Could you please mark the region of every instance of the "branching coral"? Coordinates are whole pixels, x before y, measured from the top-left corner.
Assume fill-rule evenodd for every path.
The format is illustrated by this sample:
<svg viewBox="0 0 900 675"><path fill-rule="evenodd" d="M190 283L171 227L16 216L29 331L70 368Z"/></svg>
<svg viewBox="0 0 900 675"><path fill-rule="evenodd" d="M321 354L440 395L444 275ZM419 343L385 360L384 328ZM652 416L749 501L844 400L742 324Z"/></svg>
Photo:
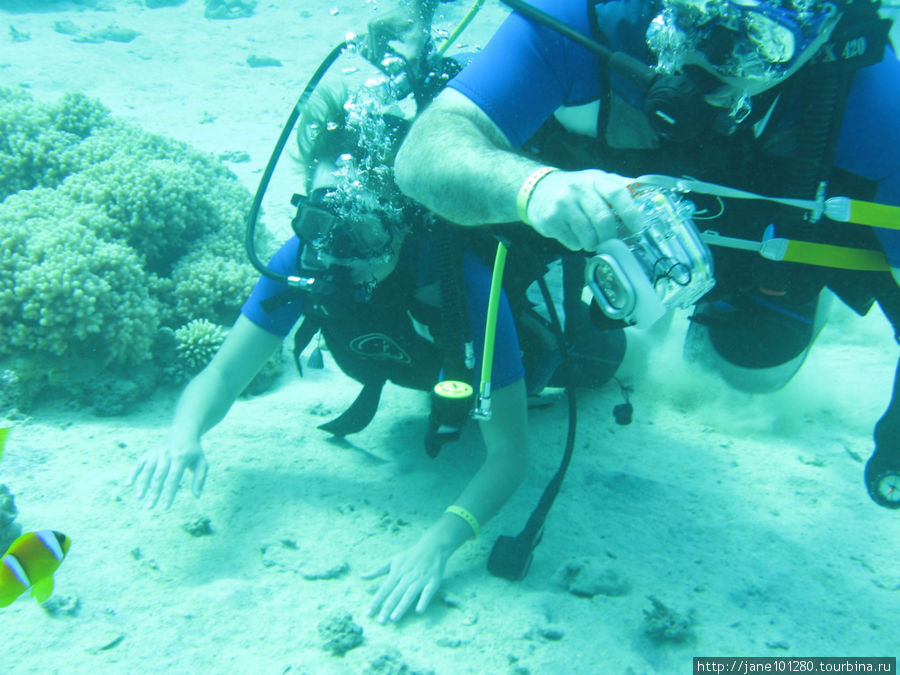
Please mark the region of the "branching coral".
<svg viewBox="0 0 900 675"><path fill-rule="evenodd" d="M201 246L181 258L172 272L173 289L175 301L171 323L181 322L198 315L208 317L214 322L229 325L236 319L237 310L252 288L252 278L248 278L245 262L234 257L218 255L215 250L217 236L211 235L201 241L209 241L210 249Z"/></svg>
<svg viewBox="0 0 900 675"><path fill-rule="evenodd" d="M197 319L230 325L256 276L244 259L240 238L251 195L221 163L183 143L144 132L133 125L113 120L100 104L80 95L67 95L54 105L39 105L23 94L2 89L0 96L0 295L0 368L14 369L21 380L37 380L42 362L58 372L72 359L96 364L97 369L117 370L150 361L160 327L176 328Z"/></svg>
<svg viewBox="0 0 900 675"><path fill-rule="evenodd" d="M125 125L114 125L84 144L79 158L88 167L68 178L59 189L75 201L97 204L117 225L120 230L108 234L121 238L144 255L148 270L168 276L174 262L187 253L199 238L211 233L237 241L245 213L249 207L249 195L225 167L183 144L147 134Z"/></svg>
<svg viewBox="0 0 900 675"><path fill-rule="evenodd" d="M0 200L20 190L41 186L53 187L78 167L75 150L79 142L94 129L102 127L106 122L108 112L97 103L75 94L65 97L55 106L37 106L24 94L11 90L0 88Z"/></svg>
<svg viewBox="0 0 900 675"><path fill-rule="evenodd" d="M186 324L175 331L175 339L176 361L174 365L175 379L185 381L200 372L209 362L226 338L226 329L205 319L195 319Z"/></svg>
<svg viewBox="0 0 900 675"><path fill-rule="evenodd" d="M50 107L47 111L53 128L72 134L83 140L97 130L110 123L109 111L97 100L88 98L84 94L71 92L64 95L56 105Z"/></svg>
<svg viewBox="0 0 900 675"><path fill-rule="evenodd" d="M94 206L70 202L55 191L37 189L13 195L0 204L0 217L8 228L4 234L3 252L0 256L0 322L8 339L0 343L0 354L16 355L24 352L95 359L104 364L120 364L144 360L158 322L157 302L140 281L146 276L140 256L125 244L100 238L96 233L110 227L107 217Z"/></svg>

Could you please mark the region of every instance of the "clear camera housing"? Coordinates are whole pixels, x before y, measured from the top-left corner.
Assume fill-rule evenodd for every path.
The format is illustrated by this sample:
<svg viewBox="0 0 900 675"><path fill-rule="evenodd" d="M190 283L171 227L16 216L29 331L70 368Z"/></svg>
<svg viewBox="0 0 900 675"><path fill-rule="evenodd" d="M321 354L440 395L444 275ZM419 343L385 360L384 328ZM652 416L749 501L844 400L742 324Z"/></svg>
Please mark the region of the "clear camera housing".
<svg viewBox="0 0 900 675"><path fill-rule="evenodd" d="M692 306L715 285L712 254L702 241L693 222L694 204L680 197L674 190L645 187L635 184L631 187L634 198L643 217L642 228L636 231L621 231L621 237L604 242L593 257L589 259L586 271L587 286L600 307L608 317L646 328L662 317L669 308Z"/></svg>

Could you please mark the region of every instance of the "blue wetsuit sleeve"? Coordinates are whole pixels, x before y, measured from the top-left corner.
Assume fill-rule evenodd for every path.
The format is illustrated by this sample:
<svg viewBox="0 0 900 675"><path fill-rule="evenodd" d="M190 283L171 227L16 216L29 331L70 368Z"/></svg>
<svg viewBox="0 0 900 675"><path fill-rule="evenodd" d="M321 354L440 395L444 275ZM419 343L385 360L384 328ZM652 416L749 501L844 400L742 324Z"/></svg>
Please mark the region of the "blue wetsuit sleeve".
<svg viewBox="0 0 900 675"><path fill-rule="evenodd" d="M463 273L466 298L474 349L476 358L475 373L476 387L481 373L482 358L484 347L484 335L492 272L477 256L469 251L465 251L463 257ZM506 294L502 293L498 313L492 372L492 389L496 390L510 385L523 378L525 374L516 330L511 309Z"/></svg>
<svg viewBox="0 0 900 675"><path fill-rule="evenodd" d="M279 337L286 337L302 313L302 299L296 294L286 297L284 302L268 310L262 306L265 301L289 290L289 287L262 275L247 300L241 308L241 313L252 322L261 328ZM274 271L286 275L297 274L297 259L300 243L298 237L292 237L277 251L267 266Z"/></svg>
<svg viewBox="0 0 900 675"><path fill-rule="evenodd" d="M900 116L900 63L892 49L888 48L885 58L879 64L860 70L855 77L844 113L836 158L836 166L878 183L876 202L900 207L900 125L896 124ZM900 231L878 228L876 232L891 266L900 268Z"/></svg>
<svg viewBox="0 0 900 675"><path fill-rule="evenodd" d="M471 100L494 121L514 147L521 147L558 108L564 105L579 105L598 98L597 58L586 49L573 43L548 27L535 25L514 12L504 22L485 47L449 85ZM588 4L585 0L538 0L533 4L584 34L590 35Z"/></svg>

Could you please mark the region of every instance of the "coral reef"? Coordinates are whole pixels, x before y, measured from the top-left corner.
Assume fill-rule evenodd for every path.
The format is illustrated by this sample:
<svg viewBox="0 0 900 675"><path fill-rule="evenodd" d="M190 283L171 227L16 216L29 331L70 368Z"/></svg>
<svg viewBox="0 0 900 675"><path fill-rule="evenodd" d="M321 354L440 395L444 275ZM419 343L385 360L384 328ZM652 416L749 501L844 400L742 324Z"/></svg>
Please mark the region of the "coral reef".
<svg viewBox="0 0 900 675"><path fill-rule="evenodd" d="M145 276L140 255L121 241L108 241L98 231L109 226L109 220L92 206L72 203L44 187L9 197L0 206L0 218L9 228L3 239L9 245L0 257L0 318L9 341L0 347L0 353L25 350L55 356L98 357L106 363L139 362L148 351L158 320L158 301L151 297L149 288L140 282Z"/></svg>
<svg viewBox="0 0 900 675"><path fill-rule="evenodd" d="M644 632L654 643L659 644L670 642L681 643L693 637L693 631L694 619L690 614L684 615L670 608L654 596L647 596L653 606L653 610L644 610Z"/></svg>
<svg viewBox="0 0 900 675"><path fill-rule="evenodd" d="M16 371L8 368L0 368L0 418L20 416L24 410L29 409L40 390L40 384L23 380Z"/></svg>
<svg viewBox="0 0 900 675"><path fill-rule="evenodd" d="M629 591L628 581L616 570L606 565L602 558L592 557L581 559L575 559L568 561L555 573L554 580L575 596L590 598L599 595L614 597L626 595Z"/></svg>
<svg viewBox="0 0 900 675"><path fill-rule="evenodd" d="M245 262L242 244L243 226L251 195L228 169L214 158L177 141L144 132L136 126L113 119L100 103L79 94L67 94L53 105L39 104L20 91L0 89L0 287L0 329L7 338L0 345L0 371L20 392L19 400L1 402L24 410L40 392L88 390L78 382L110 374L120 381L106 383L107 402L94 401L94 406L114 415L118 406L106 403L140 398L159 378L141 368L149 364L162 374L173 368L168 358L178 354L189 370L206 364L216 335L193 336L180 352L159 348L161 330L173 331L196 320L230 326L255 279L255 271ZM133 371L142 373L134 388L126 383Z"/></svg>
<svg viewBox="0 0 900 675"><path fill-rule="evenodd" d="M363 644L363 628L354 622L352 616L348 613L342 614L338 613L318 624L318 631L323 643L323 648L335 656L343 656L349 651Z"/></svg>
<svg viewBox="0 0 900 675"><path fill-rule="evenodd" d="M434 671L429 669L425 670L417 669L405 662L401 654L396 648L388 647L384 652L371 661L367 667L362 671L363 675L433 675Z"/></svg>
<svg viewBox="0 0 900 675"><path fill-rule="evenodd" d="M194 537L210 536L215 533L212 527L210 518L204 516L200 516L193 520L183 524L182 528L189 534Z"/></svg>
<svg viewBox="0 0 900 675"><path fill-rule="evenodd" d="M152 369L145 367L140 367L129 371L128 376L124 377L109 373L94 374L90 377L78 378L68 390L79 394L77 400L81 405L91 408L97 416L116 416L126 413L133 405L146 398L156 386L158 379Z"/></svg>
<svg viewBox="0 0 900 675"><path fill-rule="evenodd" d="M176 360L174 366L176 381L186 381L198 373L207 365L226 337L226 329L205 319L195 319L186 324L175 331L175 342Z"/></svg>
<svg viewBox="0 0 900 675"><path fill-rule="evenodd" d="M146 398L154 389L159 381L158 374L151 364L144 364L130 368L127 373L115 373L108 371L97 371L89 361L84 367L73 369L65 369L53 378L53 387L65 391L71 400L78 406L91 409L97 416L114 416L124 414L136 403Z"/></svg>
<svg viewBox="0 0 900 675"><path fill-rule="evenodd" d="M14 90L0 89L0 179L0 201L15 192L41 186L57 186L63 178L74 170L77 145L84 137L81 132L103 124L108 113L99 105L77 95L64 96L56 106L36 106L27 94Z"/></svg>
<svg viewBox="0 0 900 675"><path fill-rule="evenodd" d="M81 601L79 597L75 595L64 595L66 596L53 595L46 601L39 606L49 615L55 617L65 616L72 617L78 616L81 608Z"/></svg>
<svg viewBox="0 0 900 675"><path fill-rule="evenodd" d="M176 263L167 282L172 284L171 289L167 289L174 301L170 306L164 308L163 322L168 325L180 325L197 316L202 316L217 324L230 325L236 317L235 308L239 308L249 292L248 279L248 269L242 244L234 239L211 234L196 242L196 246Z"/></svg>

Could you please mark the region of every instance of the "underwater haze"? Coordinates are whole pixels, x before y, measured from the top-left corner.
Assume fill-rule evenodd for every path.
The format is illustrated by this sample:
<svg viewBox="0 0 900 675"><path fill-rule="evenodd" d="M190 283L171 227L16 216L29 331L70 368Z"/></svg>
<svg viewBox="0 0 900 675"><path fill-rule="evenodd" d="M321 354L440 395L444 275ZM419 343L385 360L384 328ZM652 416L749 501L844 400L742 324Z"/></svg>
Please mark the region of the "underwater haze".
<svg viewBox="0 0 900 675"><path fill-rule="evenodd" d="M618 377L630 389L635 421L621 427L611 412L623 399L618 384L579 393L576 452L526 579L515 583L491 576L484 566L495 538L520 530L559 463L566 439L566 395L552 390L529 416L531 465L525 482L503 510L450 560L439 597L424 614L382 625L365 614L379 583L359 575L417 538L458 494L485 454L474 424L434 460L422 450L428 396L388 384L373 424L340 443L315 427L343 412L360 391L325 351L323 368L296 373L288 344L203 442L211 467L202 497L191 496L187 476L171 509L147 509L126 484L140 455L165 438L179 392L218 348L257 276L243 249L246 213L283 124L312 74L333 47L391 6L391 0L0 0L0 242L0 427L10 429L0 448L0 554L21 533L58 530L71 540L48 601L39 605L26 593L0 611L0 672L421 673L691 673L694 656L897 657L900 653L900 512L873 505L862 481L864 463L873 451L872 429L889 402L899 350L890 326L877 307L861 318L837 302L800 372L776 394L747 394L686 362L681 354L689 315L680 309L649 331L629 330L629 349ZM291 196L301 184L290 142L263 202L261 249L272 250L291 232ZM453 48L476 51L509 12L496 0L488 0ZM378 74L361 56L343 55L327 75L356 84ZM445 37L470 7L458 0L439 4L433 30Z"/></svg>

